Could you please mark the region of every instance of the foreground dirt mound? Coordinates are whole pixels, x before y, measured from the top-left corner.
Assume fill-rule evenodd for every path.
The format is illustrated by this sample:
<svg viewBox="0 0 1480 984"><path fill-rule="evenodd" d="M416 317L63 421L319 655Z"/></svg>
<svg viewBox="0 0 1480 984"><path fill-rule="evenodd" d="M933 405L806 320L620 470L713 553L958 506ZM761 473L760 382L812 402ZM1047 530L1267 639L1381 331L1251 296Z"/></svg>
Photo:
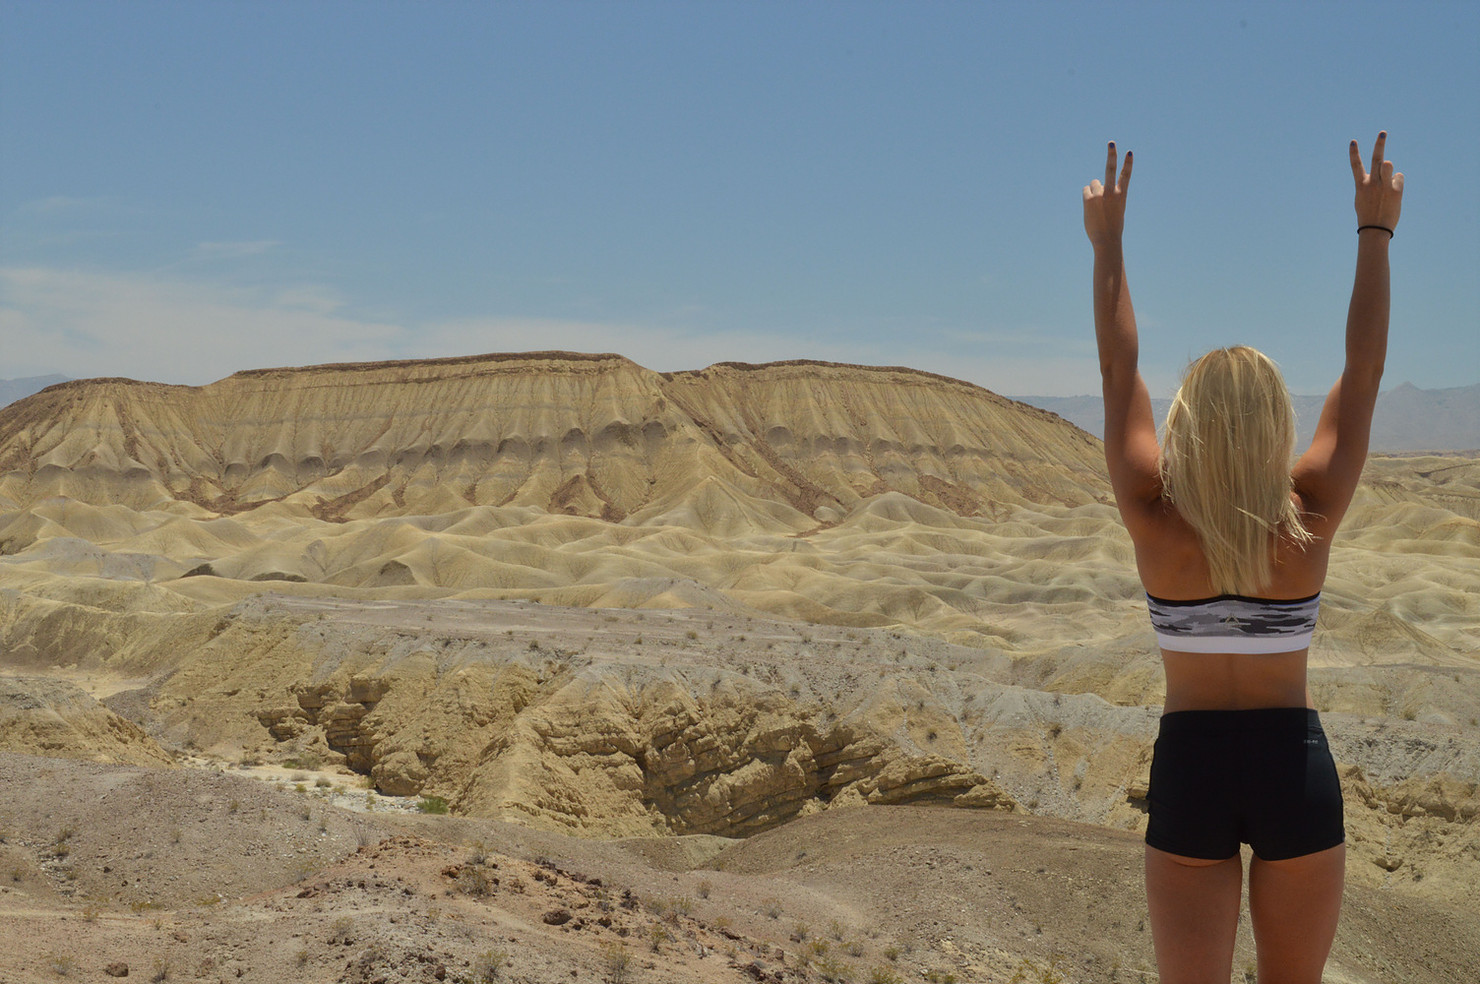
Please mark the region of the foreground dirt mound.
<svg viewBox="0 0 1480 984"><path fill-rule="evenodd" d="M526 984L624 980L669 984L820 984L842 980L1019 980L1114 981L1142 979L1154 965L1141 885L1139 837L1087 825L987 811L881 806L826 812L741 841L709 837L593 840L487 821L336 808L313 785L298 793L236 773L149 769L0 754L0 783L13 792L0 815L0 859L11 873L0 884L0 980L98 979L127 965L130 978L221 982L517 981ZM1480 921L1473 907L1446 907L1404 891L1350 886L1327 980L1340 984L1451 984L1480 974ZM1253 962L1245 919L1238 947L1235 972Z"/></svg>
<svg viewBox="0 0 1480 984"><path fill-rule="evenodd" d="M62 755L98 761L139 765L173 765L174 758L147 735L141 727L109 710L76 685L46 677L0 675L0 751Z"/></svg>

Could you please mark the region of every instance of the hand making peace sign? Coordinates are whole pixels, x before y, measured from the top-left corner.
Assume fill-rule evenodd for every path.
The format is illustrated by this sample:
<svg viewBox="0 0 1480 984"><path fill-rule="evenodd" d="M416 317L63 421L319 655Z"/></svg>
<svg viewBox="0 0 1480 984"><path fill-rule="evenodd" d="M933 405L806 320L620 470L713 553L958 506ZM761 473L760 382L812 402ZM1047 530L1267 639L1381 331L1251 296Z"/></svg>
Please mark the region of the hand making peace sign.
<svg viewBox="0 0 1480 984"><path fill-rule="evenodd" d="M1383 130L1378 136L1374 147L1370 174L1364 169L1356 140L1352 140L1349 146L1350 161L1356 188L1355 205L1359 227L1371 226L1386 230L1391 235L1399 220L1404 180L1403 173L1394 173L1394 164L1383 157L1387 133Z"/></svg>
<svg viewBox="0 0 1480 984"><path fill-rule="evenodd" d="M1108 144L1104 183L1097 179L1083 189L1084 219L1085 231L1095 246L1119 243L1123 229L1126 195L1133 166L1132 153L1128 151L1118 181L1116 176L1117 154L1114 141Z"/></svg>

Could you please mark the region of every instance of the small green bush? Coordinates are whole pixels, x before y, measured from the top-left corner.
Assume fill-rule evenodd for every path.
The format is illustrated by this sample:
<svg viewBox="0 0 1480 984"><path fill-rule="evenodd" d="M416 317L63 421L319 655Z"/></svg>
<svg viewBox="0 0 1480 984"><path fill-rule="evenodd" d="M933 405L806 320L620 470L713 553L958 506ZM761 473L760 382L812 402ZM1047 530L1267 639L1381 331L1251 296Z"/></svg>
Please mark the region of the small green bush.
<svg viewBox="0 0 1480 984"><path fill-rule="evenodd" d="M447 801L444 797L423 795L417 805L417 810L422 813L429 814L446 815L449 811L449 806Z"/></svg>

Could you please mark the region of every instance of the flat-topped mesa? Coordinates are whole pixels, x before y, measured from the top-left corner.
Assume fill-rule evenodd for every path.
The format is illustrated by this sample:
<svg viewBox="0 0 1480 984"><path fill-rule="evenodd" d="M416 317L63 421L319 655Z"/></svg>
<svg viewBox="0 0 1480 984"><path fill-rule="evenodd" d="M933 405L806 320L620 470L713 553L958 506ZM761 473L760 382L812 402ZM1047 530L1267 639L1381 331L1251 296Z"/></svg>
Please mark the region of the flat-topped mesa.
<svg viewBox="0 0 1480 984"><path fill-rule="evenodd" d="M57 495L92 504L231 515L271 505L328 520L438 514L474 506L531 506L553 513L641 523L699 507L730 508L740 502L769 516L768 525L798 531L843 514L862 498L893 490L961 515L983 515L1024 502L1078 504L1105 497L1099 442L1059 418L961 381L914 370L812 362L724 363L691 372L657 373L616 354L531 353L251 370L196 388L106 378L58 384L0 411L0 510L23 509Z"/></svg>

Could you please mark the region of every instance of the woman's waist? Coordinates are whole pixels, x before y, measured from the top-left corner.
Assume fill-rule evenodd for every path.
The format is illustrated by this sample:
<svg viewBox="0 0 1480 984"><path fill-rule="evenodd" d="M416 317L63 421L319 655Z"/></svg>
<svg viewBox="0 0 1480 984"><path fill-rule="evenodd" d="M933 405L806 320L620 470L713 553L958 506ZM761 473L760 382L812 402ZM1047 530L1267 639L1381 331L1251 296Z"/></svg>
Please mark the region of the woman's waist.
<svg viewBox="0 0 1480 984"><path fill-rule="evenodd" d="M1266 708L1311 707L1307 684L1306 651L1266 655L1187 653L1163 651L1166 685L1165 709L1169 712L1183 710L1248 710Z"/></svg>

